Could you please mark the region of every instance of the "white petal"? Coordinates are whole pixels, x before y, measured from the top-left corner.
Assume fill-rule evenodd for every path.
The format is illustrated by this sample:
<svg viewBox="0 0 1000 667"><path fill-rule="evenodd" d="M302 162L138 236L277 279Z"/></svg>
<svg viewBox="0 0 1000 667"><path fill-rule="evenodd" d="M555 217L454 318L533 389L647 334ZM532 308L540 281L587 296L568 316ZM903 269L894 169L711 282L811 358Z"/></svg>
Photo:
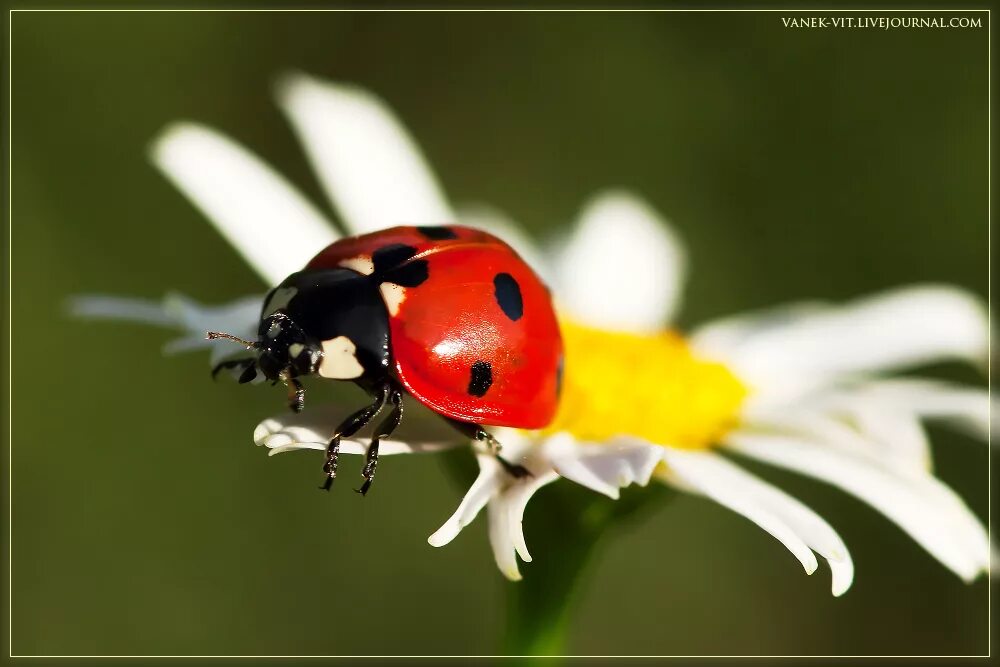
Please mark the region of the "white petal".
<svg viewBox="0 0 1000 667"><path fill-rule="evenodd" d="M588 324L619 330L651 331L660 330L673 315L679 303L686 271L685 253L674 233L652 208L635 196L622 192L608 192L596 197L585 206L576 230L557 259L556 280L562 305L576 318Z"/></svg>
<svg viewBox="0 0 1000 667"><path fill-rule="evenodd" d="M940 419L968 432L972 436L984 440L989 440L990 396L986 389L967 387L932 380L902 379L876 380L864 384L860 389L863 396L868 399L910 411L920 418Z"/></svg>
<svg viewBox="0 0 1000 667"><path fill-rule="evenodd" d="M510 544L523 561L530 562L531 557L524 540L522 528L523 515L528 501L539 488L556 480L561 476L616 499L620 489L633 483L647 484L654 468L661 459L661 449L640 441L625 441L596 444L579 442L567 433L555 434L538 443L508 430L497 434L503 443L503 456L509 461L522 464L532 473L530 477L515 479L508 477L503 492L490 503L505 506L509 515L506 519L495 518L497 525L502 525L510 532L509 539L494 539L495 550ZM512 562L505 556L497 554L498 563L508 576L510 571L504 569Z"/></svg>
<svg viewBox="0 0 1000 667"><path fill-rule="evenodd" d="M256 445L268 447L272 454L293 450L306 449L325 451L336 427L346 414L341 410L336 410L326 407L321 407L307 410L298 414L291 413L266 419L255 428L253 438ZM459 441L438 441L410 440L404 441L397 438L380 441L379 453L386 455L429 452L445 449L458 445ZM367 452L368 441L359 439L344 439L341 444L341 452L349 454L363 454Z"/></svg>
<svg viewBox="0 0 1000 667"><path fill-rule="evenodd" d="M222 331L250 340L256 339L256 334L263 295L246 297L220 306L204 306L180 294L170 293L161 301L99 295L84 295L71 298L70 305L72 314L82 317L128 321L179 329L184 332L183 336L168 343L163 350L168 353L183 352L206 348L212 349L211 362L215 363L224 358L240 351L242 347L237 343L225 340L208 341L205 336L207 331Z"/></svg>
<svg viewBox="0 0 1000 667"><path fill-rule="evenodd" d="M551 284L553 277L553 269L546 260L542 251L535 242L515 222L502 212L492 207L482 204L460 206L458 213L458 220L461 224L481 229L498 237L510 245L521 257L533 269L547 282ZM557 291L559 286L554 286Z"/></svg>
<svg viewBox="0 0 1000 667"><path fill-rule="evenodd" d="M222 331L255 338L260 316L264 295L252 295L220 305L206 306L178 293L168 293L163 302L163 307L183 328L192 333L200 333L204 337L205 332L212 330Z"/></svg>
<svg viewBox="0 0 1000 667"><path fill-rule="evenodd" d="M502 498L495 500L506 505L508 513L508 524L513 544L518 555L527 563L532 560L524 539L522 527L524 512L527 504L531 498L539 489L548 484L559 479L559 474L554 470L541 471L536 468L531 468L532 476L517 480L502 494Z"/></svg>
<svg viewBox="0 0 1000 667"><path fill-rule="evenodd" d="M732 494L744 494L748 500L785 524L811 549L817 552L827 560L831 569L833 596L840 596L849 588L853 580L854 570L853 562L845 545L834 529L821 517L801 502L782 491L745 471L718 455L711 453L687 452L680 450L671 450L666 457L673 473L684 475L675 468L679 457L684 460L681 466L686 472L688 481L696 484L705 477L717 484L731 488ZM691 466L697 466L696 474L691 472Z"/></svg>
<svg viewBox="0 0 1000 667"><path fill-rule="evenodd" d="M338 237L322 214L283 178L255 156L228 138L206 127L190 123L178 123L167 128L153 144L151 153L153 161L165 174L206 216L269 286L277 284L293 272L299 270L318 252Z"/></svg>
<svg viewBox="0 0 1000 667"><path fill-rule="evenodd" d="M211 341L206 339L206 331L222 331L247 340L256 340L263 295L250 296L219 306L204 306L180 294L170 293L164 300L164 309L172 314L185 331L187 335L168 344L167 351L182 351L207 347L211 349L211 362L216 363L220 360L246 349L238 343L223 339Z"/></svg>
<svg viewBox="0 0 1000 667"><path fill-rule="evenodd" d="M722 505L746 517L777 539L799 560L808 574L812 574L817 566L815 555L808 545L785 519L774 511L773 498L762 499L761 488L764 484L713 453L664 448L664 460L669 468L662 474L668 483L675 476L683 481L685 489L693 488Z"/></svg>
<svg viewBox="0 0 1000 667"><path fill-rule="evenodd" d="M804 326L816 316L828 315L834 307L829 304L819 301L805 301L771 307L761 310L734 315L710 322L695 328L690 337L691 342L704 354L725 358L736 355L742 347L763 336L780 335L789 329Z"/></svg>
<svg viewBox="0 0 1000 667"><path fill-rule="evenodd" d="M938 381L909 378L866 381L809 395L793 404L769 405L751 401L743 410L744 423L792 434L797 433L814 440L818 438L855 452L873 456L889 467L904 466L926 472L932 468L930 446L920 419L939 419L975 438L986 440L989 436L990 399L987 390L960 386Z"/></svg>
<svg viewBox="0 0 1000 667"><path fill-rule="evenodd" d="M951 359L983 361L986 355L988 332L986 311L980 299L963 290L940 285L899 289L857 301L840 308L817 309L814 304L796 309L783 308L777 314L765 313L733 322L725 321L697 330L692 338L695 348L702 354L724 360L739 377L760 392L768 394L777 403L843 377Z"/></svg>
<svg viewBox="0 0 1000 667"><path fill-rule="evenodd" d="M633 483L646 486L654 469L663 457L662 448L639 440L624 439L598 444L575 441L569 434L561 433L549 438L544 445L545 452L555 470L562 476L574 482L615 499L619 498L619 490Z"/></svg>
<svg viewBox="0 0 1000 667"><path fill-rule="evenodd" d="M863 437L858 431L839 419L822 412L795 406L795 409L771 410L754 410L744 414L742 420L746 430L763 431L769 433L803 438L837 447L858 456L867 457L874 463L883 463L872 443Z"/></svg>
<svg viewBox="0 0 1000 667"><path fill-rule="evenodd" d="M507 578L516 582L522 578L518 568L514 538L514 534L512 530L509 507L506 502L500 501L490 502L487 508L489 538L496 562L498 567Z"/></svg>
<svg viewBox="0 0 1000 667"><path fill-rule="evenodd" d="M501 445L500 455L507 461L516 464L528 464L531 457L539 452L537 445L537 439L528 432L506 427L490 427L489 430ZM533 465L539 464L532 460ZM542 468L547 466L542 462Z"/></svg>
<svg viewBox="0 0 1000 667"><path fill-rule="evenodd" d="M728 435L725 444L734 450L757 459L829 482L869 504L903 529L937 559L965 580L972 580L988 564L988 544L986 532L978 520L954 493L930 475L903 471L895 473L874 460L843 449L802 439L737 432Z"/></svg>
<svg viewBox="0 0 1000 667"><path fill-rule="evenodd" d="M787 448L794 453L810 448L818 448L834 458L843 458L849 468L871 469L875 479L880 475L888 476L891 485L898 486L917 496L931 508L948 514L942 519L950 526L954 526L958 534L955 540L963 542L973 554L981 553L984 547L984 532L981 525L964 503L949 487L935 478L926 468L910 464L901 466L899 459L887 455L881 443L873 442L863 433L847 427L841 421L822 415L800 415L788 414L764 424L767 433L759 433L760 424L747 422L741 430L732 433L728 436L745 448L745 442L763 438L763 443L755 446L771 447ZM836 485L842 486L831 480L827 480Z"/></svg>
<svg viewBox="0 0 1000 667"><path fill-rule="evenodd" d="M932 467L932 459L929 440L916 415L892 405L868 399L862 396L844 396L841 408L843 415L852 421L862 436L878 448L886 458L888 463L911 468L917 471L930 471Z"/></svg>
<svg viewBox="0 0 1000 667"><path fill-rule="evenodd" d="M94 294L85 294L71 297L68 304L70 313L74 317L127 321L171 328L178 327L178 322L172 313L167 312L162 302L147 299Z"/></svg>
<svg viewBox="0 0 1000 667"><path fill-rule="evenodd" d="M523 516L527 503L538 489L558 479L559 475L549 465L543 453L533 440L511 429L498 429L496 435L503 443L502 454L507 461L525 465L532 475L516 479L508 474L491 454L478 454L480 474L456 511L442 527L428 539L431 546L441 546L449 542L476 517L481 508L488 503L490 539L498 565L506 577L516 580L520 578L516 560L517 555L527 562L531 560L522 531Z"/></svg>
<svg viewBox="0 0 1000 667"><path fill-rule="evenodd" d="M505 479L505 475L499 463L492 456L480 455L476 457L480 467L480 472L454 513L437 531L428 538L429 545L436 547L441 547L451 542L465 526L469 525L475 518L483 507L493 498L499 494Z"/></svg>
<svg viewBox="0 0 1000 667"><path fill-rule="evenodd" d="M362 233L402 224L438 224L454 222L455 217L433 175L410 136L384 103L367 91L347 85L324 82L302 74L289 74L280 80L277 91L279 102L292 124L328 196L351 232Z"/></svg>
<svg viewBox="0 0 1000 667"><path fill-rule="evenodd" d="M297 440L285 434L265 440L262 444L268 447L268 456L294 451L310 450L315 451L326 451L327 447L325 443ZM379 456L416 453L432 451L432 448L428 448L426 443L412 443L395 440L380 440ZM343 439L339 450L340 454L365 455L370 442L354 439ZM294 433L294 429L290 429L288 433Z"/></svg>

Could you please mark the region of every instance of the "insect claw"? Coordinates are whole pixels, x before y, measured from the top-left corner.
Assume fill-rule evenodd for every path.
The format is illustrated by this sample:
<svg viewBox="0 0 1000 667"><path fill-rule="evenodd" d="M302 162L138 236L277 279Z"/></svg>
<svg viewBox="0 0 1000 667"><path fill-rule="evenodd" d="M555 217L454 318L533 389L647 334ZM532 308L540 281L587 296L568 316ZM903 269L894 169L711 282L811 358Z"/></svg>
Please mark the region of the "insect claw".
<svg viewBox="0 0 1000 667"><path fill-rule="evenodd" d="M511 463L498 454L494 454L495 458L502 466L506 472L516 479L521 479L527 477L534 477L533 473L525 467L521 465Z"/></svg>

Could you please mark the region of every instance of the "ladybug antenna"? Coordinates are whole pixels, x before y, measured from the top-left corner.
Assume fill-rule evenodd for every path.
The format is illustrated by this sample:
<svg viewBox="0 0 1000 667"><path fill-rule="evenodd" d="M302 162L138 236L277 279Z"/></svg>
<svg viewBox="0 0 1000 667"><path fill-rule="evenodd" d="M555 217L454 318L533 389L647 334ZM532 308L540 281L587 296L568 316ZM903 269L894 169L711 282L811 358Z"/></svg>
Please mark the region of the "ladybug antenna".
<svg viewBox="0 0 1000 667"><path fill-rule="evenodd" d="M243 345L248 349L254 349L259 347L259 343L245 340L231 334L220 332L210 331L206 333L207 340L225 339L234 341Z"/></svg>

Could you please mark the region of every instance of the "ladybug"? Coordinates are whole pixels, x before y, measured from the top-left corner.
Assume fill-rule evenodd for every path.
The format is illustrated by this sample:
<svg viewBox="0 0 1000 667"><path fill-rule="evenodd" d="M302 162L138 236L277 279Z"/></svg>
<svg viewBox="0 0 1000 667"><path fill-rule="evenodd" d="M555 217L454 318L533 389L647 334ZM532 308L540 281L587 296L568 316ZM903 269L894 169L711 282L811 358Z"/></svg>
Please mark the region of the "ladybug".
<svg viewBox="0 0 1000 667"><path fill-rule="evenodd" d="M310 376L355 382L372 397L372 402L347 417L335 430L327 448L324 488L329 490L336 476L340 441L357 433L388 406L389 414L375 429L362 472L361 494L369 490L377 467L379 440L390 436L401 422L404 392L437 413L469 438L485 442L508 471L519 476L529 473L499 457L500 444L482 427L489 425L533 429L545 427L554 417L559 399L563 353L561 336L547 287L509 245L489 233L462 226L401 226L335 241L268 293L263 304L256 341L245 341L226 333L209 332L207 337L236 340L255 352L254 356L226 361L214 368L238 370L241 384L262 376L273 383L282 382L289 388L289 407L296 412L303 410L305 391L298 378Z"/></svg>

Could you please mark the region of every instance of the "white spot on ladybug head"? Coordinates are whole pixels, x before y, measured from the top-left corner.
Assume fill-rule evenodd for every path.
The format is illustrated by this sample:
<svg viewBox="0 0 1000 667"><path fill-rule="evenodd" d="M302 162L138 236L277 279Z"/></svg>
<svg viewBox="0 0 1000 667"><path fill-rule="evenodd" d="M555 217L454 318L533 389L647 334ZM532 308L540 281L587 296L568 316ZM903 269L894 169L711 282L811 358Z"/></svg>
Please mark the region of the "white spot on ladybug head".
<svg viewBox="0 0 1000 667"><path fill-rule="evenodd" d="M374 263L370 256L361 255L359 256L343 260L338 263L339 266L345 268L355 271L363 275L372 275L374 272Z"/></svg>
<svg viewBox="0 0 1000 667"><path fill-rule="evenodd" d="M305 346L301 343L294 343L289 346L288 351L290 357L295 358L301 355L305 350Z"/></svg>
<svg viewBox="0 0 1000 667"><path fill-rule="evenodd" d="M406 290L401 286L394 283L385 282L380 284L379 288L384 302L388 311L391 316L396 316L402 303L406 297Z"/></svg>
<svg viewBox="0 0 1000 667"><path fill-rule="evenodd" d="M271 339L275 339L281 334L282 328L279 322L272 322L267 331L266 336Z"/></svg>
<svg viewBox="0 0 1000 667"><path fill-rule="evenodd" d="M265 318L286 307L298 292L298 288L289 286L275 289L263 310L262 319Z"/></svg>
<svg viewBox="0 0 1000 667"><path fill-rule="evenodd" d="M322 342L323 357L318 370L320 376L332 379L352 379L360 377L364 373L364 369L356 357L356 346L347 336L339 336L333 339Z"/></svg>

